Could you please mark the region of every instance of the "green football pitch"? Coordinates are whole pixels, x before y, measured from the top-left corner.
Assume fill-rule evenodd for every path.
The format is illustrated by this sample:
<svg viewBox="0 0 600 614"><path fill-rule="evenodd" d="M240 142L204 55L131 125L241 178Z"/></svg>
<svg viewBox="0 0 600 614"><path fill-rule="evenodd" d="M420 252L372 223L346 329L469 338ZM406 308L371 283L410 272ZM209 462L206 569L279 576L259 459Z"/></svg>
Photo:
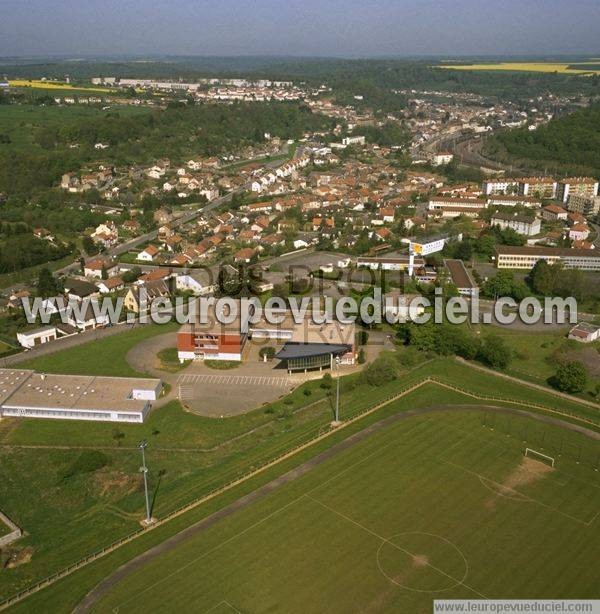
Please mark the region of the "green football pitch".
<svg viewBox="0 0 600 614"><path fill-rule="evenodd" d="M508 416L472 409L414 416L391 424L332 456L316 467L149 560L117 581L94 605L93 612L320 612L431 612L434 598L600 598L600 534L597 514L600 507L600 476L596 468L599 443L580 434L520 416ZM555 467L523 455L527 444L555 458Z"/></svg>

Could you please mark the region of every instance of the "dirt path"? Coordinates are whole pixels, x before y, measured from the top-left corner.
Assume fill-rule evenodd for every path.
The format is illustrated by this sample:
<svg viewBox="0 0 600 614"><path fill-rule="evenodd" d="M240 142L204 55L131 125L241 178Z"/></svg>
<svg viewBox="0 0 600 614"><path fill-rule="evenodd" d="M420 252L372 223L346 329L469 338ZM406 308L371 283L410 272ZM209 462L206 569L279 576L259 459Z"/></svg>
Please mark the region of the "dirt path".
<svg viewBox="0 0 600 614"><path fill-rule="evenodd" d="M101 582L77 605L73 612L79 614L90 612L94 605L118 583L154 559L167 553L219 521L263 498L276 489L299 478L328 460L391 425L409 418L437 412L456 411L475 411L483 408L507 414L524 416L546 424L555 425L600 441L600 433L588 429L559 419L527 411L494 406L452 405L444 405L404 411L381 420L352 435L323 452L214 513L197 522L124 564Z"/></svg>
<svg viewBox="0 0 600 614"><path fill-rule="evenodd" d="M473 369L502 378L520 385L535 389L570 401L592 407L600 412L600 405L595 402L589 401L585 399L555 390L553 388L508 375L499 371L492 370L465 360L459 357L455 357L457 361Z"/></svg>

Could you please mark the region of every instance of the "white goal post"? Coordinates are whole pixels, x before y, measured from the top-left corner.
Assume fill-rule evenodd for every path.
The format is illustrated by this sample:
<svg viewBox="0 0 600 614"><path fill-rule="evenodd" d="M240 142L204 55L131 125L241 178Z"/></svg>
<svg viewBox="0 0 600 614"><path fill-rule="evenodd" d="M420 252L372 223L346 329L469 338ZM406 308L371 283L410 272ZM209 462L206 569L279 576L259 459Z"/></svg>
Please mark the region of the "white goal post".
<svg viewBox="0 0 600 614"><path fill-rule="evenodd" d="M531 448L525 448L525 456L536 457L543 462L549 463L551 467L554 467L555 462L554 458Z"/></svg>

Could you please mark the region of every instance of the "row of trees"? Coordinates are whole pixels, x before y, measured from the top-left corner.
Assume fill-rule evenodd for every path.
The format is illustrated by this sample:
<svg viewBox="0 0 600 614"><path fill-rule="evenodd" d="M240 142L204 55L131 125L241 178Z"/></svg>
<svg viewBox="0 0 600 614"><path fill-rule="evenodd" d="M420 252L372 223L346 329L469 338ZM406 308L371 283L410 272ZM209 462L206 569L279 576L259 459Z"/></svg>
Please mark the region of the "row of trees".
<svg viewBox="0 0 600 614"><path fill-rule="evenodd" d="M495 335L489 335L483 338L476 336L464 327L443 323L436 324L431 320L425 324L406 323L399 326L397 337L403 343L424 352L431 352L443 356L456 355L469 360L478 360L491 367L503 369L509 365L512 357L512 352L502 337Z"/></svg>
<svg viewBox="0 0 600 614"><path fill-rule="evenodd" d="M7 238L0 242L0 273L11 273L22 269L62 258L73 252L74 248L73 244L60 244L56 245L44 240L38 239L32 235L20 235Z"/></svg>
<svg viewBox="0 0 600 614"><path fill-rule="evenodd" d="M597 176L600 175L600 104L583 109L566 116L557 118L533 131L523 128L500 133L486 144L487 153L492 157L524 161L530 166L544 169L551 167L556 171L563 171L569 174L589 173Z"/></svg>

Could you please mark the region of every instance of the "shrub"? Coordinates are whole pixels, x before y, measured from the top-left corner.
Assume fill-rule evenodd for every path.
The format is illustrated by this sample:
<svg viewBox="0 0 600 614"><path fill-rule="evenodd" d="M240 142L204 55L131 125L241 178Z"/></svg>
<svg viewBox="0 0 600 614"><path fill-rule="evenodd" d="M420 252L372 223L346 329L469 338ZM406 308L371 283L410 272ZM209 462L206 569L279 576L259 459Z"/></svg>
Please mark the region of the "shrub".
<svg viewBox="0 0 600 614"><path fill-rule="evenodd" d="M81 474L94 472L104 467L109 464L110 458L99 450L92 450L82 452L66 471L63 477L68 478Z"/></svg>
<svg viewBox="0 0 600 614"><path fill-rule="evenodd" d="M397 376L397 366L396 361L391 354L382 354L363 371L366 383L372 386L380 386L394 380Z"/></svg>
<svg viewBox="0 0 600 614"><path fill-rule="evenodd" d="M320 383L320 387L325 390L328 390L332 388L333 382L331 374L327 373L325 373L322 378Z"/></svg>
<svg viewBox="0 0 600 614"><path fill-rule="evenodd" d="M510 362L511 358L511 351L504 340L500 336L491 335L485 339L480 348L478 354L478 358L483 362L489 366L502 369L506 368Z"/></svg>
<svg viewBox="0 0 600 614"><path fill-rule="evenodd" d="M262 348L261 348L259 352L259 355L262 360L266 357L268 361L272 360L275 356L276 352L275 348L270 346L266 346Z"/></svg>
<svg viewBox="0 0 600 614"><path fill-rule="evenodd" d="M550 383L559 390L570 393L575 393L583 391L587 383L587 372L585 366L580 362L574 361L562 364L558 369L556 375L551 379Z"/></svg>
<svg viewBox="0 0 600 614"><path fill-rule="evenodd" d="M358 364L364 364L366 361L365 353L363 349L360 349L358 355L358 359L357 357Z"/></svg>

